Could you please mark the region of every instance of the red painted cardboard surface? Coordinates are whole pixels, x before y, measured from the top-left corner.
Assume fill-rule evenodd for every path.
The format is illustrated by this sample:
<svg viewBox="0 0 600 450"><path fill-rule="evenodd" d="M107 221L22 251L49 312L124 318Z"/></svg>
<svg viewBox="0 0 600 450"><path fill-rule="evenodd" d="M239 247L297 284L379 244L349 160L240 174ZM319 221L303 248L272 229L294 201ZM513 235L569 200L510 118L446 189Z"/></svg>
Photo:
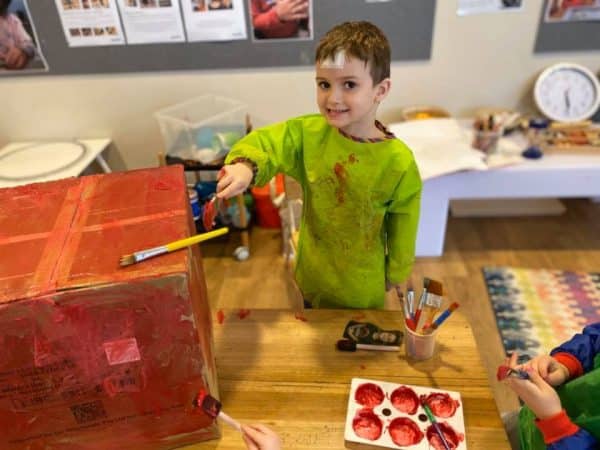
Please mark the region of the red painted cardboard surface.
<svg viewBox="0 0 600 450"><path fill-rule="evenodd" d="M219 436L215 422L191 406L196 392L202 387L217 398L210 312L197 248L179 251L120 269L119 256L189 236L192 224L182 167L169 167L77 178L0 190L0 449L166 449Z"/></svg>

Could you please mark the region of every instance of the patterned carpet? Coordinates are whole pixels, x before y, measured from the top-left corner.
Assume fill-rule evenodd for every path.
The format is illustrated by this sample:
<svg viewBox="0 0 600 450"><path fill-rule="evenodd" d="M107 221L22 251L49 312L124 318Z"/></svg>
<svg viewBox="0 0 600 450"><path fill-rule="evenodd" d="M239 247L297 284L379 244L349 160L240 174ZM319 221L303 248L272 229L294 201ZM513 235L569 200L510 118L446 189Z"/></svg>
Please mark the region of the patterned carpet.
<svg viewBox="0 0 600 450"><path fill-rule="evenodd" d="M485 267L483 270L488 292L494 311L498 328L507 354L517 350L521 361L541 353L547 353L553 348L582 330L585 325L600 321L600 273L573 272L557 270L535 270L507 267Z"/></svg>

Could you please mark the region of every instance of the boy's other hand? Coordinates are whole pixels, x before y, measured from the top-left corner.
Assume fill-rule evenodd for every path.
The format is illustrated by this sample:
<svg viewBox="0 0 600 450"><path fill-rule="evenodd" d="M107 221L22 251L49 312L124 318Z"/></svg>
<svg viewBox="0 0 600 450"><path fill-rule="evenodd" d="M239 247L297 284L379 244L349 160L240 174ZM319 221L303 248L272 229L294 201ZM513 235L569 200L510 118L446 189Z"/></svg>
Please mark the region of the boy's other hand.
<svg viewBox="0 0 600 450"><path fill-rule="evenodd" d="M560 413L562 409L560 398L552 386L550 386L533 368L528 368L529 380L525 380L514 377L507 377L505 381L511 388L524 402L532 411L538 419L544 420L554 416Z"/></svg>
<svg viewBox="0 0 600 450"><path fill-rule="evenodd" d="M282 22L304 19L308 17L308 10L309 6L307 0L278 0L276 4L275 9L277 15Z"/></svg>
<svg viewBox="0 0 600 450"><path fill-rule="evenodd" d="M248 163L241 162L230 165L224 165L219 174L219 180L217 184L217 197L223 199L230 198L242 193L247 189L251 182L253 177L253 172Z"/></svg>
<svg viewBox="0 0 600 450"><path fill-rule="evenodd" d="M557 361L552 357L548 355L542 355L535 357L526 364L526 366L530 366L536 372L548 383L553 386L558 386L566 382L570 378L569 370L562 364Z"/></svg>
<svg viewBox="0 0 600 450"><path fill-rule="evenodd" d="M261 424L256 424L252 425L242 425L242 437L246 445L248 450L281 450L281 441L278 435L272 430Z"/></svg>

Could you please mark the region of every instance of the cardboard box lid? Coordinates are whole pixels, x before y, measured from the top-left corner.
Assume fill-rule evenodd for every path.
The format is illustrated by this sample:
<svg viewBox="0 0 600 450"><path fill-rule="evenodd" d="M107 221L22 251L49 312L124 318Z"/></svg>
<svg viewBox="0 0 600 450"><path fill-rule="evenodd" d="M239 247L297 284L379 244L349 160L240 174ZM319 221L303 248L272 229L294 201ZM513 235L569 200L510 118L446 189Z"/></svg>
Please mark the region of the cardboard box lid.
<svg viewBox="0 0 600 450"><path fill-rule="evenodd" d="M51 182L33 184L0 190L0 304L62 290L108 283L113 283L186 271L189 255L188 251L179 251L124 268L119 267L119 260L122 255L163 244L189 236L192 222L183 169L180 165L67 179Z"/></svg>

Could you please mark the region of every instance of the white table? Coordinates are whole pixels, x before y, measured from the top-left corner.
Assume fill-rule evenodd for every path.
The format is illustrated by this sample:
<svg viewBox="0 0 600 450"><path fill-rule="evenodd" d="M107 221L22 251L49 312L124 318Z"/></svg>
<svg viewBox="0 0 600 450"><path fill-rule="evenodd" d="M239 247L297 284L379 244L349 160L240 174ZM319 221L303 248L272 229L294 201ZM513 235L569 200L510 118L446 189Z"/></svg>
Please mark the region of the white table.
<svg viewBox="0 0 600 450"><path fill-rule="evenodd" d="M424 182L423 188L420 219L416 247L417 256L442 256L450 200L457 199L541 198L596 197L600 197L600 152L596 154L546 154L543 158L536 160L528 160L516 165L482 171L463 171L429 179Z"/></svg>
<svg viewBox="0 0 600 450"><path fill-rule="evenodd" d="M65 178L79 176L93 161L97 162L105 173L110 173L111 169L103 157L102 152L106 150L111 143L111 139L104 138L100 139L84 139L70 142L66 141L60 142L49 141L39 142L35 141L10 143L0 149L0 188L9 187L38 182L50 181ZM72 156L73 149L81 148L81 154L76 154L77 158L63 168L59 160L69 161ZM40 147L34 147L38 144L53 144ZM57 165L57 170L52 170L53 163ZM73 146L73 142L80 144L79 148ZM38 155L35 149L40 148ZM44 151L44 148L53 150ZM35 175L37 172L44 175Z"/></svg>

